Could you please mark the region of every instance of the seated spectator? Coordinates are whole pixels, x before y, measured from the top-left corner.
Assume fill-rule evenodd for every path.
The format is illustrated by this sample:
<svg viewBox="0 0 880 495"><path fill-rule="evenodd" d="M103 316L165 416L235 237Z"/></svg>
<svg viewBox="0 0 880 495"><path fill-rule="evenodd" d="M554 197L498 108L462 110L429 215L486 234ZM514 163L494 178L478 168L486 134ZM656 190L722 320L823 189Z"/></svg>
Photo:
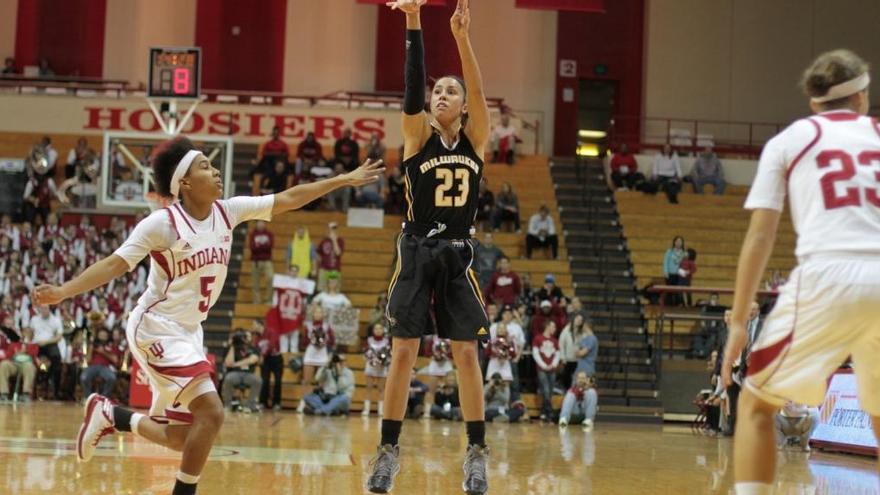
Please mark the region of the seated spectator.
<svg viewBox="0 0 880 495"><path fill-rule="evenodd" d="M797 443L803 452L810 452L809 440L820 421L818 408L787 401L777 414L775 419L777 435L777 445L780 451L793 443Z"/></svg>
<svg viewBox="0 0 880 495"><path fill-rule="evenodd" d="M519 276L510 269L510 261L506 256L502 256L498 261L497 266L497 271L493 273L489 282L485 289L488 300L498 305L514 305L521 294L522 286Z"/></svg>
<svg viewBox="0 0 880 495"><path fill-rule="evenodd" d="M102 386L99 394L107 397L111 397L117 377L117 369L121 366L122 358L122 353L118 346L114 344L110 338L110 333L106 328L100 327L97 331L90 346L87 358L88 367L82 373L80 377L83 393L83 399L87 399L93 392L93 386L96 379L102 380Z"/></svg>
<svg viewBox="0 0 880 495"><path fill-rule="evenodd" d="M344 187L335 190L325 195L330 209L336 211L347 213L350 206L352 191L352 187ZM332 177L337 177L346 173L346 170L342 162L336 162L333 169Z"/></svg>
<svg viewBox="0 0 880 495"><path fill-rule="evenodd" d="M413 369L411 377L407 402L406 415L407 418L416 419L424 415L424 405L425 397L429 390L429 386L417 379L416 374L417 370Z"/></svg>
<svg viewBox="0 0 880 495"><path fill-rule="evenodd" d="M77 140L76 147L71 149L68 154L67 160L65 166L65 178L68 179L75 177L78 163L85 161L89 158L89 152L90 150L86 138L82 137Z"/></svg>
<svg viewBox="0 0 880 495"><path fill-rule="evenodd" d="M494 244L494 237L492 233L488 232L484 234L483 241L476 246L474 250L474 267L476 271L480 287L485 288L489 283L497 267L498 262L504 255L503 251Z"/></svg>
<svg viewBox="0 0 880 495"><path fill-rule="evenodd" d="M502 113L499 124L496 125L491 132L490 139L491 148L493 153L492 160L493 163L505 162L510 165L514 164L515 156L515 148L518 141L517 130L511 123L509 114Z"/></svg>
<svg viewBox="0 0 880 495"><path fill-rule="evenodd" d="M19 402L29 402L33 393L38 361L39 347L32 343L33 333L30 328L24 327L20 341L14 341L8 338L4 333L0 333L0 403L4 403L10 400L9 382L11 377L15 377L21 373L21 394L19 398Z"/></svg>
<svg viewBox="0 0 880 495"><path fill-rule="evenodd" d="M358 167L359 159L359 144L352 137L352 130L348 128L344 130L341 138L337 140L334 146L334 158L336 162L343 165L344 172L348 172L352 171Z"/></svg>
<svg viewBox="0 0 880 495"><path fill-rule="evenodd" d="M282 407L282 382L285 365L284 356L281 351L280 335L277 328L269 328L260 320L253 320L252 332L256 334L258 348L260 352L261 360L260 369L261 375L260 404L264 407L279 411ZM270 399L270 384L271 386L271 402Z"/></svg>
<svg viewBox="0 0 880 495"><path fill-rule="evenodd" d="M693 276L697 271L697 267L696 263L697 253L693 248L687 248L685 257L681 261L679 268L679 278L678 285L690 288ZM686 306L692 306L692 296L689 292L683 295Z"/></svg>
<svg viewBox="0 0 880 495"><path fill-rule="evenodd" d="M534 337L532 344L532 355L537 367L538 387L538 392L541 399L540 418L543 421L552 419L553 414L552 397L556 374L561 359L558 342L555 337L556 331L556 323L549 319L544 325L542 333Z"/></svg>
<svg viewBox="0 0 880 495"><path fill-rule="evenodd" d="M259 162L268 157L269 157L277 161L281 160L286 166L289 162L290 156L289 146L280 137L280 130L278 126L273 126L271 133L271 139L263 144L258 154Z"/></svg>
<svg viewBox="0 0 880 495"><path fill-rule="evenodd" d="M338 309L352 306L351 302L347 296L340 292L340 279L337 273L330 273L327 280L327 287L325 291L320 293L312 299L312 303L320 306L324 311L325 315L329 318Z"/></svg>
<svg viewBox="0 0 880 495"><path fill-rule="evenodd" d="M287 261L288 267L297 267L298 274L304 277L311 277L313 278L317 276L317 253L314 246L311 241L308 229L303 226L298 226L288 248L288 252Z"/></svg>
<svg viewBox="0 0 880 495"><path fill-rule="evenodd" d="M406 201L405 196L406 192L405 179L400 167L393 167L390 171L390 176L388 180L388 190L387 199L385 205L385 213L390 214L399 215L403 214L406 209Z"/></svg>
<svg viewBox="0 0 880 495"><path fill-rule="evenodd" d="M387 187L385 174L379 176L379 180L360 187L355 190L355 204L360 207L368 207L378 209L383 209L385 201L384 196Z"/></svg>
<svg viewBox="0 0 880 495"><path fill-rule="evenodd" d="M518 346L516 340L511 337L508 333L507 324L503 323L497 323L492 325L496 327L495 334L491 339L486 349L486 353L489 359L486 376L491 376L498 375L508 384L514 380L513 369L512 364L519 354L521 350Z"/></svg>
<svg viewBox="0 0 880 495"><path fill-rule="evenodd" d="M480 231L488 230L486 226L491 222L495 200L494 195L488 187L488 181L484 176L479 185L479 193L477 203L477 211L475 219L475 223Z"/></svg>
<svg viewBox="0 0 880 495"><path fill-rule="evenodd" d="M278 159L273 163L273 167L270 173L261 177L260 188L260 193L264 195L275 194L282 192L294 185L294 176L290 172L288 165L285 161Z"/></svg>
<svg viewBox="0 0 880 495"><path fill-rule="evenodd" d="M555 305L560 305L565 298L563 291L556 285L556 279L555 275L548 273L545 277L544 284L537 292L535 297L538 302L548 300Z"/></svg>
<svg viewBox="0 0 880 495"><path fill-rule="evenodd" d="M4 67L2 71L2 75L17 75L17 70L15 64L15 59L12 57L6 57L4 61Z"/></svg>
<svg viewBox="0 0 880 495"><path fill-rule="evenodd" d="M386 147L381 141L380 136L378 132L372 132L370 140L366 147L367 158L373 160L385 160L386 151Z"/></svg>
<svg viewBox="0 0 880 495"><path fill-rule="evenodd" d="M272 282L274 274L274 265L272 259L272 251L274 247L274 234L267 229L267 225L265 221L260 220L255 223L255 228L249 233L249 246L251 251L252 267L252 295L254 304L270 304L272 300Z"/></svg>
<svg viewBox="0 0 880 495"><path fill-rule="evenodd" d="M315 377L318 387L311 393L305 396L303 400L307 404L306 413L326 416L347 415L350 408L355 388L355 380L354 373L346 366L344 355L334 353L329 364L320 368Z"/></svg>
<svg viewBox="0 0 880 495"><path fill-rule="evenodd" d="M391 355L391 341L385 333L385 326L378 321L372 327L365 344L365 364L366 386L367 391L362 416L366 417L370 415L371 400L377 401L377 415L382 417L384 413L383 408L383 395L387 373L390 365Z"/></svg>
<svg viewBox="0 0 880 495"><path fill-rule="evenodd" d="M672 245L665 253L663 263L663 271L666 278L666 285L675 286L679 285L681 263L686 255L684 238L680 236L676 236L673 240ZM677 305L681 303L682 299L678 294L667 294L666 299L666 305Z"/></svg>
<svg viewBox="0 0 880 495"><path fill-rule="evenodd" d="M38 73L40 77L53 77L56 75L54 70L50 66L48 59L44 57L40 59L39 64L39 71Z"/></svg>
<svg viewBox="0 0 880 495"><path fill-rule="evenodd" d="M714 185L714 195L723 195L726 185L723 168L718 156L714 152L711 146L707 146L695 161L691 176L694 192L698 194L703 194L703 189L704 185L709 184Z"/></svg>
<svg viewBox="0 0 880 495"><path fill-rule="evenodd" d="M304 140L298 145L297 152L297 168L301 167L304 161L308 161L313 164L317 165L322 164L325 160L323 153L323 148L316 138L314 132L309 132Z"/></svg>
<svg viewBox="0 0 880 495"><path fill-rule="evenodd" d="M320 305L315 305L312 309L311 321L307 321L301 340L300 348L304 349L302 377L302 394L304 398L307 387L311 386L316 369L330 364L330 358L335 346L335 335L325 318L324 311ZM301 400L296 412L303 414L306 404Z"/></svg>
<svg viewBox="0 0 880 495"><path fill-rule="evenodd" d="M543 333L546 323L552 321L558 327L563 326L565 316L558 306L554 305L550 300L543 300L538 304L538 309L532 316L530 320L530 332L532 340L537 336Z"/></svg>
<svg viewBox="0 0 880 495"><path fill-rule="evenodd" d="M571 423L579 422L588 430L592 429L597 410L598 398L593 380L584 372L578 372L574 383L565 394L560 414L559 423L559 427L565 427Z"/></svg>
<svg viewBox="0 0 880 495"><path fill-rule="evenodd" d="M655 156L652 172L652 178L655 183L665 191L670 203L674 204L678 204L677 196L681 188L682 175L680 161L678 156L668 144L664 146L663 151Z"/></svg>
<svg viewBox="0 0 880 495"><path fill-rule="evenodd" d="M506 182L502 184L501 190L495 198L495 206L492 217L492 227L495 232L499 231L502 223L508 221L513 222L515 231L519 233L521 231L519 211L518 196L513 192L511 184Z"/></svg>
<svg viewBox="0 0 880 495"><path fill-rule="evenodd" d="M435 419L443 419L453 421L457 421L462 419L458 388L455 384L455 375L450 373L440 379L438 383L433 402L430 408L430 416Z"/></svg>
<svg viewBox="0 0 880 495"><path fill-rule="evenodd" d="M544 248L548 247L551 249L552 259L558 259L558 238L553 218L549 214L549 209L543 204L536 213L530 217L528 228L528 232L526 238L526 258L531 259L532 253L535 248Z"/></svg>
<svg viewBox="0 0 880 495"><path fill-rule="evenodd" d="M575 352L577 359L577 364L576 373L585 373L590 377L596 376L596 362L598 357L599 345L599 341L589 325L584 325L578 341L576 343L577 350Z"/></svg>
<svg viewBox="0 0 880 495"><path fill-rule="evenodd" d="M495 373L490 377L484 390L485 406L485 420L488 422L515 422L519 420L523 413L522 409L512 409L509 407L510 403L510 388L509 383L503 380L499 373Z"/></svg>
<svg viewBox="0 0 880 495"><path fill-rule="evenodd" d="M248 400L244 409L250 412L259 412L258 398L261 391L262 379L255 372L256 365L259 363L260 351L252 345L252 335L248 332L239 328L231 337L224 361L226 372L224 377L222 390L224 405L230 411L238 409L235 394L236 389L248 387Z"/></svg>
<svg viewBox="0 0 880 495"><path fill-rule="evenodd" d="M630 154L627 144L623 143L617 153L613 155L610 161L610 175L612 182L616 188L624 191L637 188L638 184L644 182L645 178L638 170L638 164L634 155Z"/></svg>

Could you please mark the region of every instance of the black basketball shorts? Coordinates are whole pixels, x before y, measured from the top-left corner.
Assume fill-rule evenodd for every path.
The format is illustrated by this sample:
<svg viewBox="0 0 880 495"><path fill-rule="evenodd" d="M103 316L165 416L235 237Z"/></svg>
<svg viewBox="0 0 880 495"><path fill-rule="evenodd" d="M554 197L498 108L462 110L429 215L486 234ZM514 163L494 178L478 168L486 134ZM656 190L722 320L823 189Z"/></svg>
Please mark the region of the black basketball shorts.
<svg viewBox="0 0 880 495"><path fill-rule="evenodd" d="M476 275L472 268L474 253L474 240L453 240L428 238L402 233L397 240L397 263L388 291L388 302L386 314L392 337L419 338L431 331L432 325L430 311L433 307L436 318L438 337L459 341L487 340L489 324L484 302Z"/></svg>

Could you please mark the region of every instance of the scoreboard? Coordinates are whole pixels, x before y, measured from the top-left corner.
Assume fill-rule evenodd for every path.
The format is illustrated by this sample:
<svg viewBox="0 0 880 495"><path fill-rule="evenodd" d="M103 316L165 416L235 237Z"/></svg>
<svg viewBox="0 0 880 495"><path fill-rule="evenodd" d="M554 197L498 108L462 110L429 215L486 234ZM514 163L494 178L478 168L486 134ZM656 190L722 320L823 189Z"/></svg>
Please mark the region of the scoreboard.
<svg viewBox="0 0 880 495"><path fill-rule="evenodd" d="M196 47L152 47L149 52L149 68L147 97L152 98L195 99L200 97L201 75L201 49Z"/></svg>

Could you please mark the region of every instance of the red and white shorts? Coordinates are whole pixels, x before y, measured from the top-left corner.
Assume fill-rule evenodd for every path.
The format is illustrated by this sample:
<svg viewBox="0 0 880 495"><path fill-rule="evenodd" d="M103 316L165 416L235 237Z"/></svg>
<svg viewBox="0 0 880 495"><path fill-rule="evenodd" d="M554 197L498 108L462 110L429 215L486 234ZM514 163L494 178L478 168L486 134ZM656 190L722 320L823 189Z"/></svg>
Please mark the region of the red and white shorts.
<svg viewBox="0 0 880 495"><path fill-rule="evenodd" d="M147 375L152 393L151 418L159 422L173 424L192 424L192 417L188 406L192 400L206 393L217 391L210 377L214 369L205 354L203 344L203 332L200 326L194 331L186 329L175 322L154 313L145 310L138 306L130 313L126 334L132 350L132 355Z"/></svg>
<svg viewBox="0 0 880 495"><path fill-rule="evenodd" d="M764 401L781 406L787 400L814 406L823 403L828 378L848 357L852 357L858 384L861 407L871 415L880 416L880 256L848 255L812 256L792 272L764 326L750 354L746 387Z"/></svg>

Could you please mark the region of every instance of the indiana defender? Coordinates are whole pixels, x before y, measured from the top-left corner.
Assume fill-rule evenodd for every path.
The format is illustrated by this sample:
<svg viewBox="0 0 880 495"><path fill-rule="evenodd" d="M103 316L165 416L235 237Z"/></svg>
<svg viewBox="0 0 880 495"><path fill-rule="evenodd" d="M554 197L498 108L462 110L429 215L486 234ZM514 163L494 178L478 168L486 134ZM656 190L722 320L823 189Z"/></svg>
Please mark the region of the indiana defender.
<svg viewBox="0 0 880 495"><path fill-rule="evenodd" d="M739 404L734 446L736 494L772 494L776 456L774 416L787 400L814 406L823 402L827 379L850 355L854 361L861 407L872 416L875 434L880 433L880 367L876 362L880 351L880 193L880 123L865 115L869 108L868 88L870 80L867 64L851 51L839 50L820 55L804 73L802 84L815 115L797 121L768 142L761 155L758 172L744 207L754 211L740 255L729 338L725 351L723 373L725 384L730 384L732 364L745 345L749 307L770 257L786 194L797 235L798 266L793 270L751 351Z"/></svg>
<svg viewBox="0 0 880 495"><path fill-rule="evenodd" d="M468 445L463 466L464 474L463 488L467 493L482 494L488 490L487 470L488 456L485 435L482 376L477 357L477 341L488 336L489 323L475 273L472 269L474 249L471 233L477 210L479 184L483 174L483 158L489 135L489 116L480 73L469 39L470 12L467 0L460 0L451 19L451 30L458 48L464 80L453 77L441 77L433 86L430 115L424 111L426 81L423 42L420 23L420 8L426 0L400 0L386 4L405 13L407 26L406 85L402 123L404 138L403 167L407 204L406 221L397 242L397 266L391 281L387 309L393 352L384 394L385 409L380 444L367 483L368 490L375 493L388 493L400 468L398 441L407 403L410 376L417 357L421 336L430 326L430 310L433 305L439 337L451 339L453 357L457 366L463 417L466 423Z"/></svg>
<svg viewBox="0 0 880 495"><path fill-rule="evenodd" d="M86 401L84 420L77 439L77 455L81 461L90 461L102 437L115 432L130 432L183 454L173 495L193 495L215 438L224 420L223 406L209 374L213 371L204 353L201 324L221 293L226 277L234 228L241 222L255 219L270 220L273 215L301 207L337 188L374 182L384 170L379 162L368 161L353 172L320 182L293 187L279 194L257 197L236 197L222 201L222 184L219 171L186 137L178 137L158 147L152 161L157 193L176 200L166 208L155 211L139 223L125 242L115 253L89 267L79 276L61 286L41 285L34 290L33 298L39 304L55 304L103 285L135 268L144 257L150 256L151 262L147 288L129 317L126 333L134 357L148 376L153 395L149 417L114 405L105 397L93 393Z"/></svg>

